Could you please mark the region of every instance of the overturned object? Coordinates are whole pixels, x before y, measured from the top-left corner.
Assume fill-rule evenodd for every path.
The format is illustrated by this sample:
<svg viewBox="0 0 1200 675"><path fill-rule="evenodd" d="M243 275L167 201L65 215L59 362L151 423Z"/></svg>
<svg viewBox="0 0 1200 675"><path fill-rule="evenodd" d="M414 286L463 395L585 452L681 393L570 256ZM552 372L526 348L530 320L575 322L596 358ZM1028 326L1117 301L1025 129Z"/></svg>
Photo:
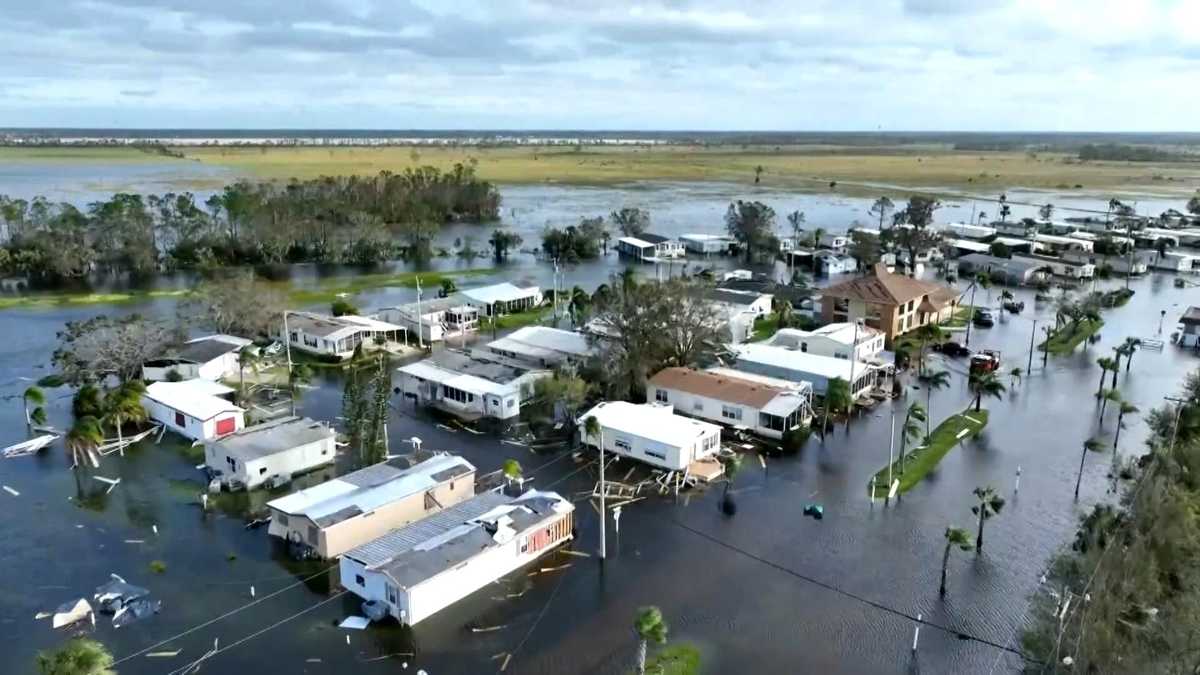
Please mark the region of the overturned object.
<svg viewBox="0 0 1200 675"><path fill-rule="evenodd" d="M58 607L52 617L52 624L53 628L58 628L71 625L77 622L88 618L92 616L93 611L91 606L85 598L79 598L78 600L71 602L64 603Z"/></svg>
<svg viewBox="0 0 1200 675"><path fill-rule="evenodd" d="M803 510L803 515L812 517L817 520L823 520L823 506L819 504L807 504Z"/></svg>
<svg viewBox="0 0 1200 675"><path fill-rule="evenodd" d="M116 613L133 601L150 595L147 589L130 584L117 575L112 575L114 579L96 588L94 599L100 612L107 613Z"/></svg>
<svg viewBox="0 0 1200 675"><path fill-rule="evenodd" d="M145 597L127 601L113 616L112 623L114 628L120 628L141 620L161 611L162 604L161 600L153 600Z"/></svg>

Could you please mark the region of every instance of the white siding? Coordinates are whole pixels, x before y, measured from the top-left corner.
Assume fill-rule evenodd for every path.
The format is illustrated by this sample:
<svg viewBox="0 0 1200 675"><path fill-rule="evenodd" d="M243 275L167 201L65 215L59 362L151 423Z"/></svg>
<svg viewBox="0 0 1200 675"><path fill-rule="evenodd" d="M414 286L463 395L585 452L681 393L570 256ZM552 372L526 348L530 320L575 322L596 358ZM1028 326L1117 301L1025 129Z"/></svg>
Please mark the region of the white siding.
<svg viewBox="0 0 1200 675"><path fill-rule="evenodd" d="M235 456L232 473L228 455L218 446L210 444L206 448L206 463L210 468L242 481L248 488L252 488L264 482L272 476L282 474L295 475L332 462L335 457L334 436L326 439L296 447L286 451L244 462Z"/></svg>
<svg viewBox="0 0 1200 675"><path fill-rule="evenodd" d="M620 456L629 457L659 467L677 471L685 469L695 460L717 452L720 445L720 431L716 430L697 436L695 441L685 446L676 446L646 438L633 433L602 427L604 450ZM594 445L596 439L587 439L588 444ZM580 435L584 434L581 426Z"/></svg>

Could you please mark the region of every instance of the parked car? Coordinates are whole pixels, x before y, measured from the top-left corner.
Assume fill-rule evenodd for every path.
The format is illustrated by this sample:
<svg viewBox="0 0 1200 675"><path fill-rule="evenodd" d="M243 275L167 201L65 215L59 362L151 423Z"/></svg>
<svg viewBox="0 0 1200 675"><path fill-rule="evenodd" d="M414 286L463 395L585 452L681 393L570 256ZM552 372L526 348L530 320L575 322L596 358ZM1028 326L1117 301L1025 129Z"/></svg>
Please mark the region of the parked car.
<svg viewBox="0 0 1200 675"><path fill-rule="evenodd" d="M971 356L970 365L970 373L981 373L996 372L1000 366L1000 352L992 350L983 350Z"/></svg>
<svg viewBox="0 0 1200 675"><path fill-rule="evenodd" d="M1022 301L1008 300L1003 303L1003 308L1007 311L1011 313L1017 314L1023 311L1025 307L1025 303Z"/></svg>
<svg viewBox="0 0 1200 675"><path fill-rule="evenodd" d="M976 309L973 319L974 325L978 327L992 327L995 323L994 317L991 311L986 309Z"/></svg>
<svg viewBox="0 0 1200 675"><path fill-rule="evenodd" d="M957 358L968 357L971 353L969 349L954 341L948 341L934 346L934 350L950 357Z"/></svg>

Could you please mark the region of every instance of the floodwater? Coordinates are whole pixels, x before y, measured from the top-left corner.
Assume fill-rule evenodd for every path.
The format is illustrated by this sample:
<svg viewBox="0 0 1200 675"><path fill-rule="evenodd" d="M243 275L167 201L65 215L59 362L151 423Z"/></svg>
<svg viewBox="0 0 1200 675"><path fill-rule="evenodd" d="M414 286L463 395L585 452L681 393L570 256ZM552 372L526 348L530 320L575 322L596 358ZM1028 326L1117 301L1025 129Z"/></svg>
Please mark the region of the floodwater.
<svg viewBox="0 0 1200 675"><path fill-rule="evenodd" d="M0 461L0 482L20 493L0 492L0 562L8 580L0 589L0 672L26 672L37 650L51 648L64 638L33 615L91 592L116 572L164 601L161 615L116 631L103 617L95 633L120 660L121 674L172 672L219 643L224 649L207 668L228 672L305 673L426 671L431 674L498 672L505 652L513 654L506 673L627 673L636 645L630 622L639 605L658 604L671 624L671 639L699 645L707 672L1015 672L1021 660L995 645L1012 646L1048 558L1069 540L1078 517L1099 500L1112 499L1108 454L1088 457L1079 504L1071 496L1082 441L1112 432L1115 416L1097 428L1095 359L1128 336L1157 337L1159 311L1167 310L1166 332L1195 295L1156 275L1132 283L1137 293L1127 306L1108 311L1100 342L1040 366L999 400L988 400L992 420L982 436L951 452L926 481L891 506L868 503L866 483L887 458L890 403L841 427L823 443L814 437L797 456L769 460L765 471L751 458L735 485L740 511L731 519L719 513L719 489L644 500L625 509L618 533L609 527L609 560L554 554L539 566L571 566L530 577L523 570L408 630L390 624L355 633L333 625L358 607L350 595L332 600L323 565L290 563L275 550L264 530L245 530L246 514L265 499L235 500L205 515L195 504L201 477L177 438L144 443L93 473L123 480L107 497L95 496L106 485L70 471L60 443L34 457ZM782 213L797 207L832 222L864 219L867 202L834 196L706 185L626 188L505 188L505 219L535 240L542 225L605 212L626 204L649 207L663 232L717 231L730 198L762 198ZM173 302L159 299L139 306L0 311L0 446L24 437L20 393L32 381L48 373L55 332L68 320L131 311L172 316ZM449 431L399 403L389 429L394 450L414 435L428 448L459 452L487 473L514 456L538 486L575 497L594 483L593 469L562 451L536 455L491 436ZM1170 347L1138 352L1132 371L1119 375L1122 393L1145 411L1158 405L1200 361ZM987 526L984 553L953 553L946 599L936 594L944 528L949 524L972 527L971 489L993 484L1010 502ZM1002 350L1004 372L1026 364L1033 318L1051 322L1054 308L1017 289L1026 312L971 334L971 346ZM323 370L301 401L300 413L329 421L341 414L339 375ZM475 283L528 278L549 286L551 266L522 254ZM953 386L931 397L935 422L968 404L963 362L952 362ZM566 284L591 288L622 266L612 254L600 261L566 268ZM595 510L579 501L577 551L595 553L598 525ZM70 391L49 391L51 424L70 425ZM1121 435L1122 452L1139 454L1147 430L1136 416ZM378 289L360 298L366 307L408 301L410 289ZM294 275L304 284L337 271L298 265ZM925 619L917 654L909 652L917 614ZM801 515L810 502L825 506L822 522ZM149 658L138 652L183 649L177 658ZM926 393L910 387L897 411ZM433 267L471 266L458 260L434 260ZM161 576L148 568L153 559L167 564ZM998 288L976 301L998 303ZM1022 472L1019 495L1012 492L1018 466Z"/></svg>

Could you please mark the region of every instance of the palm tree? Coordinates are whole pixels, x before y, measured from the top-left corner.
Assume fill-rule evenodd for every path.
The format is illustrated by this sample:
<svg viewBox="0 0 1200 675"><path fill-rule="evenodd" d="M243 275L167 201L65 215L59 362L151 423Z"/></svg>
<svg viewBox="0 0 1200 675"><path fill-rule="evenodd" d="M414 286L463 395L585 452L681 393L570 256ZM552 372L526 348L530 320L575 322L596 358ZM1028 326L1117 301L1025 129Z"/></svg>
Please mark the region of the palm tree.
<svg viewBox="0 0 1200 675"><path fill-rule="evenodd" d="M972 513L978 517L978 526L975 547L977 553L981 553L983 545L983 530L985 521L998 514L1004 508L1005 500L997 494L993 487L989 486L985 488L977 487L972 491L979 503L972 507Z"/></svg>
<svg viewBox="0 0 1200 675"><path fill-rule="evenodd" d="M35 386L31 386L23 392L23 401L25 416L27 427L32 428L33 425L44 425L46 422L46 412L44 408L46 401L44 392L39 388ZM31 403L34 407L31 411L30 407Z"/></svg>
<svg viewBox="0 0 1200 675"><path fill-rule="evenodd" d="M502 472L508 485L515 481L522 482L523 474L523 469L518 461L510 458L505 460L502 466Z"/></svg>
<svg viewBox="0 0 1200 675"><path fill-rule="evenodd" d="M249 345L240 350L238 354L239 376L239 397L244 401L246 397L245 395L244 372L246 368L255 369L259 361L259 355L257 349Z"/></svg>
<svg viewBox="0 0 1200 675"><path fill-rule="evenodd" d="M92 384L84 384L77 390L72 403L72 408L74 417L78 418L87 416L98 417L103 414L101 399L101 392L98 387Z"/></svg>
<svg viewBox="0 0 1200 675"><path fill-rule="evenodd" d="M639 641L638 657L637 666L639 675L645 675L646 669L647 648L649 641L658 644L665 644L669 628L659 608L655 606L647 606L639 609L635 618L634 629Z"/></svg>
<svg viewBox="0 0 1200 675"><path fill-rule="evenodd" d="M1018 367L1014 367L1009 373L1012 380L1014 386L1020 384L1022 377L1023 373L1022 369Z"/></svg>
<svg viewBox="0 0 1200 675"><path fill-rule="evenodd" d="M1115 454L1121 431L1123 427L1123 418L1128 414L1136 414L1141 411L1137 406L1125 401L1121 401L1120 404L1117 425L1113 443L1113 449Z"/></svg>
<svg viewBox="0 0 1200 675"><path fill-rule="evenodd" d="M568 307L568 312L571 318L572 324L574 327L582 324L588 313L591 302L590 296L580 286L575 286L572 290Z"/></svg>
<svg viewBox="0 0 1200 675"><path fill-rule="evenodd" d="M840 377L836 377L828 381L824 398L824 418L821 433L824 438L828 423L829 413L832 408L839 408L846 407L852 402L848 382Z"/></svg>
<svg viewBox="0 0 1200 675"><path fill-rule="evenodd" d="M736 514L737 506L730 492L731 487L737 475L741 471L743 459L741 455L733 454L721 459L726 479L723 491L721 505L722 511L727 515L731 516Z"/></svg>
<svg viewBox="0 0 1200 675"><path fill-rule="evenodd" d="M827 232L822 228L818 227L811 231L812 247L814 251L819 248L820 241L824 236Z"/></svg>
<svg viewBox="0 0 1200 675"><path fill-rule="evenodd" d="M53 652L39 652L36 658L37 669L40 675L115 675L116 671L111 669L114 664L114 658L101 643L89 638L78 637L69 641Z"/></svg>
<svg viewBox="0 0 1200 675"><path fill-rule="evenodd" d="M1126 362L1126 374L1131 370L1132 356L1137 350L1141 346L1142 342L1140 338L1132 337L1126 337L1122 345Z"/></svg>
<svg viewBox="0 0 1200 675"><path fill-rule="evenodd" d="M104 411L103 421L112 425L116 431L121 455L123 456L123 425L134 421L141 422L149 418L141 402L141 398L145 391L145 387L138 381L131 381L120 386L108 394L104 400Z"/></svg>
<svg viewBox="0 0 1200 675"><path fill-rule="evenodd" d="M65 438L66 447L71 451L74 465L80 464L79 458L85 453L103 444L104 438L100 423L96 417L86 416L77 419Z"/></svg>
<svg viewBox="0 0 1200 675"><path fill-rule="evenodd" d="M939 596L944 597L946 593L946 583L948 563L950 552L954 546L963 551L969 551L971 547L969 532L964 529L952 526L948 526L944 533L945 545L943 556L941 572L941 581L939 591Z"/></svg>
<svg viewBox="0 0 1200 675"><path fill-rule="evenodd" d="M1099 421L1102 428L1107 404L1111 401L1114 405L1118 405L1122 400L1120 393L1117 389L1106 389L1101 400L1101 407Z"/></svg>
<svg viewBox="0 0 1200 675"><path fill-rule="evenodd" d="M939 343L944 339L945 335L943 330L935 323L931 322L923 325L917 329L916 334L917 339L919 339L921 344L918 359L919 375L924 375L924 360L927 348L930 343Z"/></svg>
<svg viewBox="0 0 1200 675"><path fill-rule="evenodd" d="M1096 360L1097 364L1101 369L1101 374L1098 389L1095 396L1099 399L1103 396L1105 379L1108 371L1115 370L1117 366L1112 358L1106 357L1101 357Z"/></svg>
<svg viewBox="0 0 1200 675"><path fill-rule="evenodd" d="M583 427L585 438L596 440L599 456L600 502L600 545L599 556L602 560L606 558L606 523L607 515L605 509L605 494L606 490L605 479L605 467L603 433L597 418L592 415L585 418Z"/></svg>
<svg viewBox="0 0 1200 675"><path fill-rule="evenodd" d="M789 326L791 322L792 312L792 308L791 301L786 298L776 295L772 299L773 308L777 318L777 330L783 329Z"/></svg>
<svg viewBox="0 0 1200 675"><path fill-rule="evenodd" d="M940 370L934 372L928 373L924 379L926 387L927 398L926 411L926 437L930 437L931 400L932 392L949 387L951 373L946 370Z"/></svg>
<svg viewBox="0 0 1200 675"><path fill-rule="evenodd" d="M301 363L293 365L289 373L289 379L288 383L289 387L291 409L291 413L294 417L296 413L296 400L299 392L303 386L311 381L313 376L313 370L306 364Z"/></svg>
<svg viewBox="0 0 1200 675"><path fill-rule="evenodd" d="M900 451L900 460L899 473L903 476L904 470L905 458L907 443L910 438L919 438L921 429L919 422L928 422L928 417L924 408L917 402L913 402L907 409L902 427Z"/></svg>
<svg viewBox="0 0 1200 675"><path fill-rule="evenodd" d="M1102 452L1104 447L1100 439L1092 438L1084 442L1081 457L1077 479L1074 494L1074 498L1077 502L1078 499L1084 463L1088 452Z"/></svg>
<svg viewBox="0 0 1200 675"><path fill-rule="evenodd" d="M976 412L981 411L981 403L984 396L994 397L999 399L1006 390L1006 388L996 376L994 372L989 372L985 373L974 373L969 376L969 387L974 396L974 407Z"/></svg>

